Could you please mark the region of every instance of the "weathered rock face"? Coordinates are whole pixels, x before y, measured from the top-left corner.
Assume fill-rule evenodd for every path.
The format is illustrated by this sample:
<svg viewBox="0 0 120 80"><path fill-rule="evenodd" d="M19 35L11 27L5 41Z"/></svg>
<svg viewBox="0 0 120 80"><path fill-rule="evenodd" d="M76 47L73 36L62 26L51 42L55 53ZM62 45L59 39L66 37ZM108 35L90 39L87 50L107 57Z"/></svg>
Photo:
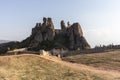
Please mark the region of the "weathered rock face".
<svg viewBox="0 0 120 80"><path fill-rule="evenodd" d="M67 28L63 20L61 22L61 31L64 33L66 33L66 30Z"/></svg>
<svg viewBox="0 0 120 80"><path fill-rule="evenodd" d="M91 47L89 45L83 36L82 28L81 27L79 23L74 23L74 24L67 28L67 35L69 39L69 44L70 42L69 47L71 49L75 49L80 48L85 49L87 47Z"/></svg>
<svg viewBox="0 0 120 80"><path fill-rule="evenodd" d="M39 44L43 41L49 40L50 41L54 40L55 33L54 28L54 26L51 18L46 19L48 18L43 18L43 24L39 23L36 24L35 28L32 29L32 36L31 34L32 39L30 43L29 47L35 47L39 46Z"/></svg>
<svg viewBox="0 0 120 80"><path fill-rule="evenodd" d="M69 22L68 22L68 26L66 26L64 21L62 19L61 24L61 30L59 29L54 29L54 25L51 18L45 18L44 16L43 21L42 25L41 23L37 23L35 27L32 29L32 33L30 37L29 37L25 40L22 41L21 44L24 44L24 47L37 48L38 50L41 49L49 49L58 48L73 49L83 49L90 48L90 47L83 35L83 33L81 27L79 23L75 23L72 25L69 24ZM23 47L22 45L21 47Z"/></svg>
<svg viewBox="0 0 120 80"><path fill-rule="evenodd" d="M43 40L51 40L49 41L53 40L55 35L54 26L51 18L46 19L48 18L43 18L43 23L41 29L40 29L42 34Z"/></svg>

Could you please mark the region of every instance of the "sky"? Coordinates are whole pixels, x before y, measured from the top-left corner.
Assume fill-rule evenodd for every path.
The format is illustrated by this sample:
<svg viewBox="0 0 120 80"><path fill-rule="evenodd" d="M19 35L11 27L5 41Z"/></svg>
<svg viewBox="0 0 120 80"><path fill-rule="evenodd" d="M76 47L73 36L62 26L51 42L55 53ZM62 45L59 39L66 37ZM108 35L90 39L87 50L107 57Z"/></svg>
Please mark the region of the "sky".
<svg viewBox="0 0 120 80"><path fill-rule="evenodd" d="M96 45L100 45L116 44L120 44L120 36L119 38L120 32L120 0L0 0L0 39L5 40L17 41L21 41L27 37L31 34L31 30L35 25L38 22L42 22L42 18L45 17L50 17L54 20L53 21L55 28L60 28L60 21L63 20L67 23L69 20L70 24L73 24L75 22L79 22L81 26L84 33L84 35L89 44L93 47Z"/></svg>

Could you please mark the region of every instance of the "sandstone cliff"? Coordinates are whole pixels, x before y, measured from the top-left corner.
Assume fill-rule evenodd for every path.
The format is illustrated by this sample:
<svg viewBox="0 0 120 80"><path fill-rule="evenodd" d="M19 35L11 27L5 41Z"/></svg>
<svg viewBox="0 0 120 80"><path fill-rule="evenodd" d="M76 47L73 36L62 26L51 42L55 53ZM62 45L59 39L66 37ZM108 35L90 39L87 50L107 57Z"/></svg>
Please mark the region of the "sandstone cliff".
<svg viewBox="0 0 120 80"><path fill-rule="evenodd" d="M54 29L54 25L51 18L45 18L44 16L43 21L43 23L37 23L35 27L32 29L32 33L31 33L30 37L29 37L21 42L20 45L20 47L28 47L33 50L38 50L42 49L49 50L55 48L73 49L85 49L90 48L89 44L88 43L85 38L84 38L82 29L79 23L75 23L71 25L70 26L69 21L67 26L66 26L64 21L62 19L61 24L61 29Z"/></svg>

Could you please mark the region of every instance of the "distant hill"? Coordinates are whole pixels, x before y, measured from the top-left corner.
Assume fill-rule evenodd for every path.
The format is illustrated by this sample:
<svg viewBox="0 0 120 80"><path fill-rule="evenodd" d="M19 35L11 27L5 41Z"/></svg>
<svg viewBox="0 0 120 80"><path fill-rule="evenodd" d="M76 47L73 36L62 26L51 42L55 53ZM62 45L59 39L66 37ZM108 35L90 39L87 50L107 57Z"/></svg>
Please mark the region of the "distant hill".
<svg viewBox="0 0 120 80"><path fill-rule="evenodd" d="M6 53L8 49L8 48L13 49L17 48L17 46L19 42L15 41L4 41L2 40L0 44L0 54Z"/></svg>
<svg viewBox="0 0 120 80"><path fill-rule="evenodd" d="M11 42L8 40L0 40L0 44L3 43Z"/></svg>

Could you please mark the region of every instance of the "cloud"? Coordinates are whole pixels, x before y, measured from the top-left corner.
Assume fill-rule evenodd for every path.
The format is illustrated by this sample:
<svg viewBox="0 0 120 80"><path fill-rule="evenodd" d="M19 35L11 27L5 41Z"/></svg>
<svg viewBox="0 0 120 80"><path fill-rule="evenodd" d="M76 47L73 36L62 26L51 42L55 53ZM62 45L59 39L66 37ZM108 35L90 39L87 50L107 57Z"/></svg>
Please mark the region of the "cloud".
<svg viewBox="0 0 120 80"><path fill-rule="evenodd" d="M119 32L120 28L112 28L104 27L106 28L101 28L93 29L85 30L84 33L85 36L92 47L94 47L96 45L101 45L99 44L103 45L107 45L112 43L115 44L120 44L120 36L119 38L120 30Z"/></svg>

